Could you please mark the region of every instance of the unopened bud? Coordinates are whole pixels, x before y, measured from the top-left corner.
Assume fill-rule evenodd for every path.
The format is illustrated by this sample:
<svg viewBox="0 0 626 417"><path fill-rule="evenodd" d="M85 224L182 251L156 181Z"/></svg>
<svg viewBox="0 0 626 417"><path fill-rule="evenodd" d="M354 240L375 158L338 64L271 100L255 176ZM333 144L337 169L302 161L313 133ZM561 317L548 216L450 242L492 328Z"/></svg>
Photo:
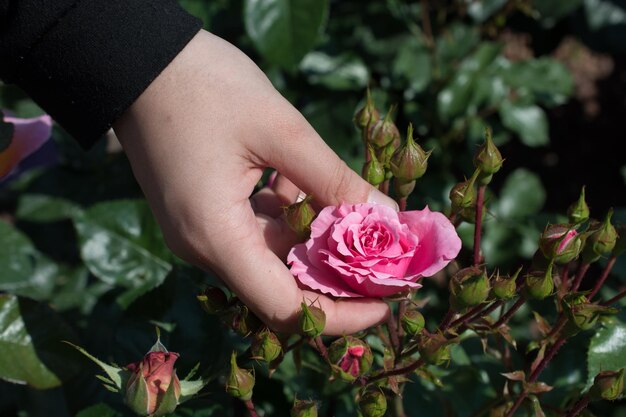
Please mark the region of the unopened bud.
<svg viewBox="0 0 626 417"><path fill-rule="evenodd" d="M246 401L251 399L255 380L254 374L249 370L239 368L236 361L236 353L232 352L230 363L231 367L229 376L226 385L226 392L236 398Z"/></svg>
<svg viewBox="0 0 626 417"><path fill-rule="evenodd" d="M301 304L301 311L299 315L299 324L301 332L306 336L314 338L322 334L326 321L326 316L324 312L321 308L311 305L307 305L304 301Z"/></svg>
<svg viewBox="0 0 626 417"><path fill-rule="evenodd" d="M459 270L450 281L451 303L455 309L463 309L469 307L475 306L484 302L488 297L490 290L489 280L484 269L479 267L470 267Z"/></svg>
<svg viewBox="0 0 626 417"><path fill-rule="evenodd" d="M228 308L229 304L228 299L226 295L219 287L209 286L203 290L201 294L196 297L200 302L203 309L208 313L212 315L219 314L223 312Z"/></svg>
<svg viewBox="0 0 626 417"><path fill-rule="evenodd" d="M385 415L387 408L387 400L385 395L378 387L370 387L363 392L358 400L358 407L364 417L381 417Z"/></svg>
<svg viewBox="0 0 626 417"><path fill-rule="evenodd" d="M480 171L476 170L471 178L455 185L451 190L449 195L451 202L451 207L454 212L459 212L463 209L475 206L476 195L475 184L476 179Z"/></svg>
<svg viewBox="0 0 626 417"><path fill-rule="evenodd" d="M509 401L505 403L491 408L490 412L489 413L489 417L505 417L512 406L514 402L510 401Z"/></svg>
<svg viewBox="0 0 626 417"><path fill-rule="evenodd" d="M481 171L481 175L486 176L490 176L500 170L503 163L503 159L500 152L495 145L492 139L491 129L487 128L485 130L485 140L484 144L480 146L474 158L474 166Z"/></svg>
<svg viewBox="0 0 626 417"><path fill-rule="evenodd" d="M552 273L552 265L551 263L545 271L533 271L526 275L525 280L526 285L525 290L526 295L530 298L541 300L552 294L554 289L554 283Z"/></svg>
<svg viewBox="0 0 626 417"><path fill-rule="evenodd" d="M575 224L579 224L585 221L589 218L590 211L588 206L585 200L585 187L583 186L578 200L569 206L567 212L568 217L570 223Z"/></svg>
<svg viewBox="0 0 626 417"><path fill-rule="evenodd" d="M620 397L624 389L624 367L617 371L603 371L596 375L594 382L589 392L589 396L592 401L597 400L607 400L612 401Z"/></svg>
<svg viewBox="0 0 626 417"><path fill-rule="evenodd" d="M399 178L395 178L393 182L394 192L397 197L404 198L408 197L412 193L414 189L416 184L416 180L404 180Z"/></svg>
<svg viewBox="0 0 626 417"><path fill-rule="evenodd" d="M290 413L290 417L317 417L318 415L317 405L315 401L307 400L301 400L295 399L294 403Z"/></svg>
<svg viewBox="0 0 626 417"><path fill-rule="evenodd" d="M309 237L311 231L310 226L317 214L309 202L313 199L311 195L307 195L302 201L290 205L284 208L284 212L285 220L291 230L297 233L301 239L305 239Z"/></svg>
<svg viewBox="0 0 626 417"><path fill-rule="evenodd" d="M357 378L367 373L371 367L373 361L373 357L371 349L364 341L352 336L345 336L334 341L328 348L328 355L334 375L347 382L352 382Z"/></svg>
<svg viewBox="0 0 626 417"><path fill-rule="evenodd" d="M517 285L516 281L521 269L520 267L512 277L506 276L501 276L498 274L495 278L492 283L492 292L495 297L501 300L508 300L512 298L516 295Z"/></svg>
<svg viewBox="0 0 626 417"><path fill-rule="evenodd" d="M394 141L395 139L400 137L399 131L392 119L394 109L393 105L389 110L384 119L379 119L378 121L374 121L370 124L370 128L368 140L373 146L380 148L385 146Z"/></svg>
<svg viewBox="0 0 626 417"><path fill-rule="evenodd" d="M540 238L539 247L546 258L560 264L565 264L572 261L577 258L582 248L582 241L576 230L575 230L568 225L559 224L555 225L550 225L546 227Z"/></svg>
<svg viewBox="0 0 626 417"><path fill-rule="evenodd" d="M385 168L377 158L374 151L373 147L370 145L368 145L368 151L370 155L369 160L365 162L362 172L362 177L371 184L375 186L380 184L384 181L386 177Z"/></svg>
<svg viewBox="0 0 626 417"><path fill-rule="evenodd" d="M613 212L611 208L602 223L596 223L592 225L589 231L585 232L586 237L583 252L583 261L587 263L595 262L602 256L608 255L612 252L617 240L617 232L615 228L611 223L611 219Z"/></svg>
<svg viewBox="0 0 626 417"><path fill-rule="evenodd" d="M425 321L424 317L418 309L414 306L410 306L406 310L401 318L401 325L403 329L407 334L412 336L417 334L421 332L425 325Z"/></svg>
<svg viewBox="0 0 626 417"><path fill-rule="evenodd" d="M390 162L393 155L400 146L401 142L400 136L396 139L384 147L375 149L376 156L379 161L385 167L387 176L389 177L393 175L390 169Z"/></svg>
<svg viewBox="0 0 626 417"><path fill-rule="evenodd" d="M415 141L413 137L413 125L409 124L407 132L407 140L395 152L390 161L390 165L393 175L397 178L409 181L418 179L423 176L427 168L427 161L432 151L425 152Z"/></svg>
<svg viewBox="0 0 626 417"><path fill-rule="evenodd" d="M421 337L418 345L418 349L420 356L426 363L434 365L440 365L450 362L450 344L452 343L440 334L434 334L427 337Z"/></svg>
<svg viewBox="0 0 626 417"><path fill-rule="evenodd" d="M265 329L254 335L251 345L251 351L253 359L262 360L269 363L276 359L282 353L282 346L278 338L274 333L267 329Z"/></svg>
<svg viewBox="0 0 626 417"><path fill-rule="evenodd" d="M576 333L572 330L588 330L594 327L598 320L603 315L608 315L617 313L617 309L605 306L590 303L587 298L583 293L574 293L563 296L562 305L563 309L567 316L570 323L574 325L577 329L570 329L570 333Z"/></svg>
<svg viewBox="0 0 626 417"><path fill-rule="evenodd" d="M370 89L368 87L366 94L366 100L364 106L357 111L354 118L354 121L358 128L362 129L367 129L370 124L378 120L380 116L379 111L376 109L374 101L372 97Z"/></svg>
<svg viewBox="0 0 626 417"><path fill-rule="evenodd" d="M243 336L246 336L261 329L262 325L261 320L244 305L240 302L237 303L224 312L220 317L226 325L231 327L234 331Z"/></svg>

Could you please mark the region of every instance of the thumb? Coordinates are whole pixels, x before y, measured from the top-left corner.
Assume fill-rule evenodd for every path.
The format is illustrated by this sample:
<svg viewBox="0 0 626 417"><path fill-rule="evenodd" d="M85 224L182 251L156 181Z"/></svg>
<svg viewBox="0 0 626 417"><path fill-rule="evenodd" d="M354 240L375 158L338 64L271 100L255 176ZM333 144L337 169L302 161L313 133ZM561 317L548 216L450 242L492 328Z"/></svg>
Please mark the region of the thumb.
<svg viewBox="0 0 626 417"><path fill-rule="evenodd" d="M345 203L359 203L368 202L386 205L398 210L396 202L371 185L346 165L323 140L299 112L292 108L296 120L291 122L287 128L278 128L279 132L269 144L262 144L262 157L268 165L272 166L304 192L313 196L317 203L324 206Z"/></svg>

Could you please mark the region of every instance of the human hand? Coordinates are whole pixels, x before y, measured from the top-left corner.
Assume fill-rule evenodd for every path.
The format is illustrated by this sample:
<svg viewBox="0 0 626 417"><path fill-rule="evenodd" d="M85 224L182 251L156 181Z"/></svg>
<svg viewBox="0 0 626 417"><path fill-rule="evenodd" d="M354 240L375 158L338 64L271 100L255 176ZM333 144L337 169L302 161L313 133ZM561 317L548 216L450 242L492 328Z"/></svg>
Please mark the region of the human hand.
<svg viewBox="0 0 626 417"><path fill-rule="evenodd" d="M259 68L233 45L202 30L192 40L113 126L131 163L135 175L143 190L173 252L183 259L202 268L215 271L247 306L275 331L297 332L297 316L302 300L319 301L327 316L326 334L338 335L355 332L383 321L389 313L387 305L381 300L367 299L334 300L324 295L300 289L282 260L298 239L281 218L282 206L295 202L300 191L313 195L321 206L370 201L395 206L393 200L376 190L346 166L323 141L298 111L277 92ZM272 186L251 195L265 167L274 167L280 174Z"/></svg>

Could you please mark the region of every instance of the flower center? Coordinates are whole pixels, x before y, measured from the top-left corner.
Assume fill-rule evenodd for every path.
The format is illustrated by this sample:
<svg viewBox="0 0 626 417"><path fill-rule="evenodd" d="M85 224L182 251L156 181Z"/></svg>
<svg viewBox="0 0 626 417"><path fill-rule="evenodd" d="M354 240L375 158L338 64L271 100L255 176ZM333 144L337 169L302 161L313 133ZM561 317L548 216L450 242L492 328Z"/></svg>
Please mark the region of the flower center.
<svg viewBox="0 0 626 417"><path fill-rule="evenodd" d="M392 240L392 237L388 230L381 223L376 223L367 226L361 230L359 241L360 245L363 249L365 255L370 255L377 254L386 249Z"/></svg>

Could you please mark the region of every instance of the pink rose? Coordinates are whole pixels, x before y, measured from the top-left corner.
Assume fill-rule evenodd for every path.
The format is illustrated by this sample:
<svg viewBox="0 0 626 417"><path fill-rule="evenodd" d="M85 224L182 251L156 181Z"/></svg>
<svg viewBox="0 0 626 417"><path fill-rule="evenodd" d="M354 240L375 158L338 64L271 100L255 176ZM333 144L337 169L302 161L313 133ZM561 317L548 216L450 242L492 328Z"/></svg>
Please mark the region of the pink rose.
<svg viewBox="0 0 626 417"><path fill-rule="evenodd" d="M11 172L21 161L41 147L51 136L52 119L47 115L27 119L5 116L4 121L14 125L14 134L8 147L0 152L0 180Z"/></svg>
<svg viewBox="0 0 626 417"><path fill-rule="evenodd" d="M445 267L460 252L461 242L454 227L444 215L429 210L397 212L387 206L368 204L344 204L338 207L325 207L311 225L311 236L307 242L294 246L288 256L292 274L306 287L337 297L382 297L391 295L406 289L422 287L416 282L422 277L431 276Z"/></svg>
<svg viewBox="0 0 626 417"><path fill-rule="evenodd" d="M127 383L126 392L126 400L129 405L138 407L143 415L150 415L155 413L159 408L170 384L174 384L174 394L177 400L180 396L180 383L174 368L174 364L180 355L174 352L152 351L147 353L141 361L127 365L126 367L131 373ZM137 384L145 384L147 397L143 397L142 390L138 389ZM141 399L136 399L139 394Z"/></svg>

